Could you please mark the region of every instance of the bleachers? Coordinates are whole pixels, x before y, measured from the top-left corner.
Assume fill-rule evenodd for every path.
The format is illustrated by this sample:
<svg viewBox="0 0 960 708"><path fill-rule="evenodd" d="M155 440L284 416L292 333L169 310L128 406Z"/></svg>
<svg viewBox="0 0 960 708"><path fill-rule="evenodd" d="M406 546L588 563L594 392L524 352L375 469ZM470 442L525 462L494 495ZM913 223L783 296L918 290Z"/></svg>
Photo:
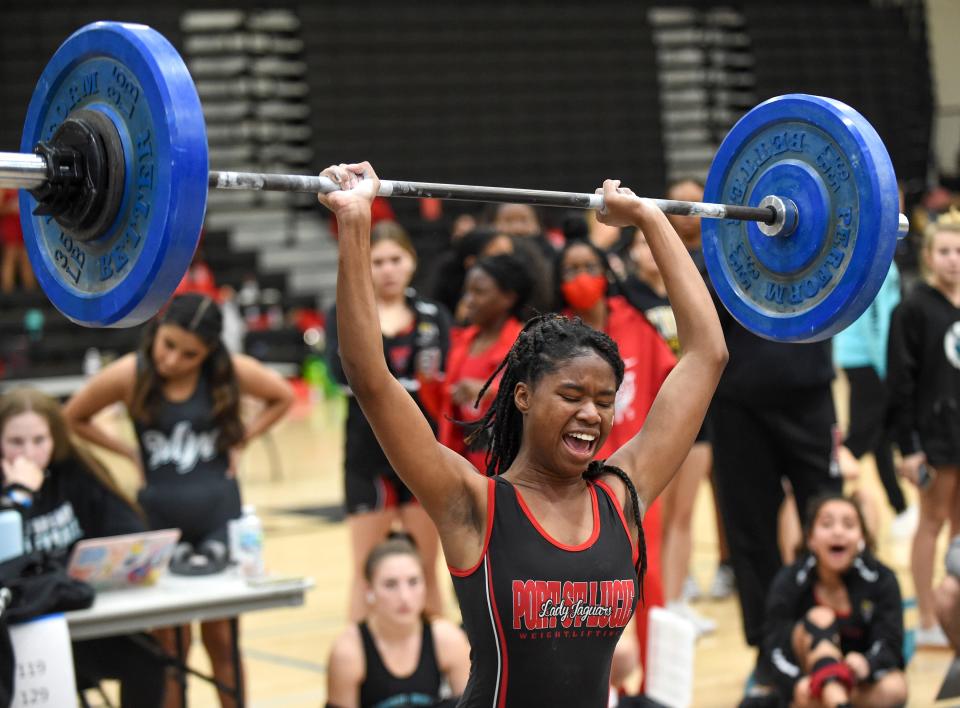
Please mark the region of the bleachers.
<svg viewBox="0 0 960 708"><path fill-rule="evenodd" d="M668 174L701 171L722 134L753 102L776 94L801 91L838 97L859 109L877 128L893 156L899 178L926 178L933 105L924 14L916 4L849 0L784 4L765 1L660 3L653 14L647 4L531 3L479 6L426 0L337 6L293 0L274 4L268 14L254 0L238 0L226 6L214 0L178 0L150 5L101 0L86 5L64 0L8 0L0 15L0 150L18 150L23 116L41 70L62 40L84 23L101 19L134 20L152 25L181 49L200 86L209 127L212 168L253 167L267 171L314 172L329 162L369 158L385 177L582 190L614 174L643 194L659 195ZM240 289L251 276L284 309L331 304L336 278L336 248L312 196L246 192L210 193L204 253L219 283ZM137 333L109 330L93 333L72 325L39 296L0 296L0 326L5 376L42 371L80 372L83 351L94 346L108 354L128 350ZM449 245L446 226L465 206L447 202L441 222L423 222L413 200L394 200L394 208L420 252L420 285L435 256ZM292 338L265 336L257 347L293 351ZM30 333L24 319L34 308L42 314L43 328Z"/></svg>

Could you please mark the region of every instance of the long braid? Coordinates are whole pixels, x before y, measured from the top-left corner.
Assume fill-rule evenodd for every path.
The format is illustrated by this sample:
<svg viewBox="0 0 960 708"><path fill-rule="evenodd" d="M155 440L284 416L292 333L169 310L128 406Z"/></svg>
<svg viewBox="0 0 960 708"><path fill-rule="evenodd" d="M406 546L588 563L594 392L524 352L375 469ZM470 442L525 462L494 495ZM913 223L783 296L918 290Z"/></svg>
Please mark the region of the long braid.
<svg viewBox="0 0 960 708"><path fill-rule="evenodd" d="M480 402L501 371L507 369L495 399L488 410L465 439L468 445L472 443L487 430L491 432L490 444L487 448L485 458L487 476L493 476L499 473L499 460L503 457L515 458L519 448L519 440L515 438L517 425L508 424L515 413L515 408L506 396L501 396L499 391L514 390L518 366L510 367L511 360L515 358L514 350L518 344L516 342L508 354L479 391L474 405L479 408ZM495 425L497 421L503 421L507 424ZM495 455L493 450L505 450Z"/></svg>
<svg viewBox="0 0 960 708"><path fill-rule="evenodd" d="M588 467L582 476L587 480L594 480L605 474L613 474L622 480L630 495L630 503L633 519L637 528L638 538L637 537L638 559L635 568L638 574L641 602L644 602L643 583L647 568L647 556L645 538L640 511L640 502L635 486L629 476L619 467L595 460Z"/></svg>

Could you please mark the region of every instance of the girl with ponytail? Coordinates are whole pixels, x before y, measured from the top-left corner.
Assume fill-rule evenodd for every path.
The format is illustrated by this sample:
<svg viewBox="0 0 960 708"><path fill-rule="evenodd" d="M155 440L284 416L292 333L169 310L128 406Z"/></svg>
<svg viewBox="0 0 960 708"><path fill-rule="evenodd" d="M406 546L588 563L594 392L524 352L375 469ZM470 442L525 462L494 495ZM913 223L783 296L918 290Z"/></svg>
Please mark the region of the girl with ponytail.
<svg viewBox="0 0 960 708"><path fill-rule="evenodd" d="M117 360L87 382L66 405L63 412L75 435L130 459L140 472L143 485L137 498L152 528L180 528L182 541L209 560L210 570L222 567L226 558L227 522L241 515L241 500L236 475L237 456L246 444L276 423L293 402L292 388L279 376L248 355L230 355L221 340L222 314L215 301L203 295L189 294L175 297L166 309L146 327L140 349ZM232 664L229 620L201 623L203 641L210 655L215 677L225 685L238 685ZM125 404L133 421L138 445L132 446L92 421L98 412L119 401ZM240 416L240 396L257 398L264 404L257 416L245 425ZM168 705L174 705L179 691L167 689ZM233 705L233 699L221 693L222 706ZM173 645L173 633L163 639Z"/></svg>

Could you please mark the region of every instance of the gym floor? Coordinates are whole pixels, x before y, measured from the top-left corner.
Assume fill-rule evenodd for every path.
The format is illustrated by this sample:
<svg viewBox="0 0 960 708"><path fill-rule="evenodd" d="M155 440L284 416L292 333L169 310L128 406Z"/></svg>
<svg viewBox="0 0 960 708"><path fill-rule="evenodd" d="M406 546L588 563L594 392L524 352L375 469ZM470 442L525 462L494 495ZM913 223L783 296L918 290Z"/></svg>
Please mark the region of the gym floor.
<svg viewBox="0 0 960 708"><path fill-rule="evenodd" d="M248 614L241 619L241 641L246 663L248 704L254 708L318 707L325 703L325 669L330 643L344 625L350 564L349 541L345 524L341 523L341 456L344 407L341 402L320 400L298 403L291 415L276 427L268 440L256 440L243 456L240 472L245 502L255 504L265 526L265 562L271 574L312 577L316 584L302 607ZM694 706L736 706L755 656L743 640L736 598L720 602L700 601L696 606L697 611L718 621L718 632L699 641L696 654ZM860 483L880 501L882 523L878 541L880 557L897 571L904 597L913 597L909 568L909 540L891 540L889 533L891 514L869 457ZM693 571L702 588L708 586L718 560L712 501L708 487L698 495L695 517ZM909 664L910 706L932 706L951 656L949 651L919 651ZM202 681L191 679L188 704L195 708L214 708L220 705L213 690ZM132 468L121 460L102 454L125 484L132 483ZM104 413L103 425L128 427L124 413ZM191 650L191 663L206 668L206 657L198 643ZM457 618L457 604L448 579L447 615ZM914 609L905 614L907 628L915 623ZM916 497L904 484L911 501Z"/></svg>

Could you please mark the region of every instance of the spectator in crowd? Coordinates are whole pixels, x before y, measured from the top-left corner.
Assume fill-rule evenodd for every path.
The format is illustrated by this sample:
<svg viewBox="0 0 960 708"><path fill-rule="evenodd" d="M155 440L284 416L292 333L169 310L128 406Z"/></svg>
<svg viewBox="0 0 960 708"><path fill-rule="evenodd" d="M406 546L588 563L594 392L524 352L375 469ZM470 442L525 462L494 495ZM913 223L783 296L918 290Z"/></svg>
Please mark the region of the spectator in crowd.
<svg viewBox="0 0 960 708"><path fill-rule="evenodd" d="M179 528L192 550L210 559L214 568L226 555L227 523L241 514L240 491L236 476L239 455L245 445L271 428L293 403L292 389L281 377L250 356L229 354L221 340L222 318L218 306L207 296L189 294L176 297L145 329L140 350L122 357L88 380L66 405L63 412L75 435L130 459L137 467L144 485L137 496L152 529ZM229 620L201 622L202 639L211 659L214 675L224 686L241 685L244 678L235 676ZM118 402L125 403L133 421L138 443L135 447L100 427L93 419L98 412ZM250 396L263 404L253 420L245 424L240 417L241 396ZM175 679L167 691L168 706L178 703ZM172 631L160 635L168 649L176 645ZM220 700L224 708L235 705L234 699L221 691ZM183 631L190 638L188 626L174 631Z"/></svg>
<svg viewBox="0 0 960 708"><path fill-rule="evenodd" d="M689 251L698 252L702 250L700 222L700 217L667 214L668 219ZM702 202L704 195L704 184L698 179L691 177L681 177L668 183L666 191L666 199L671 200L697 202Z"/></svg>
<svg viewBox="0 0 960 708"><path fill-rule="evenodd" d="M409 287L417 265L416 253L404 229L394 221L380 221L371 233L371 269L386 363L393 376L400 381L434 425L439 410L445 359L450 345L450 315L441 304L421 297ZM364 563L372 548L385 539L396 521L413 538L424 560L427 609L434 614L441 615L443 604L436 571L439 547L436 529L413 495L396 474L381 447L356 399L349 394L344 447L344 496L353 555L353 577L348 618L358 622L365 610L363 583ZM326 340L328 364L332 375L350 393L339 351L336 306L326 317Z"/></svg>
<svg viewBox="0 0 960 708"><path fill-rule="evenodd" d="M455 241L451 249L438 259L432 279L427 288L429 297L439 302L451 313L456 314L463 295L466 274L475 263L486 246L497 238L498 234L490 228L476 228Z"/></svg>
<svg viewBox="0 0 960 708"><path fill-rule="evenodd" d="M36 281L25 246L19 212L19 191L15 189L0 189L0 241L2 241L3 251L0 261L0 291L6 294L14 292L18 271L21 287L27 291L36 290Z"/></svg>
<svg viewBox="0 0 960 708"><path fill-rule="evenodd" d="M813 499L805 528L806 549L798 561L778 571L766 601L766 616L762 634L762 667L772 680L782 705L806 706L890 708L903 705L908 697L902 652L903 628L901 594L895 573L873 555L871 541L858 506L852 499L834 494ZM755 696L741 705L766 705L758 690Z"/></svg>
<svg viewBox="0 0 960 708"><path fill-rule="evenodd" d="M14 390L0 397L0 458L2 462L0 509L17 509L23 518L25 552L49 552L65 563L74 544L82 539L134 533L147 530L141 512L123 496L113 478L101 462L75 445L72 441L58 403L40 392L26 388ZM119 679L121 705L128 708L160 708L164 702L165 667L148 647L146 636L123 635L75 642L72 649L78 685L85 685L105 679Z"/></svg>
<svg viewBox="0 0 960 708"><path fill-rule="evenodd" d="M567 315L579 317L587 325L610 336L617 344L625 367L623 383L617 395L612 429L606 443L596 454L601 458L609 456L640 430L659 389L676 363L676 357L641 312L619 293L622 289L601 251L588 240L568 241L558 254L554 278L558 286L558 310ZM661 531L660 504L659 499L648 508L643 520L647 549L648 568L643 587L645 601L635 618L641 658L645 659L648 612L650 608L665 604L661 575Z"/></svg>
<svg viewBox="0 0 960 708"><path fill-rule="evenodd" d="M932 585L936 539L947 521L954 532L960 527L960 211L952 210L927 227L921 257L927 273L927 281L918 283L894 311L890 332L888 355L891 419L902 458L900 474L919 487L919 521L912 545L911 566L916 591L920 625L916 633L917 646L946 646L948 640L936 620Z"/></svg>
<svg viewBox="0 0 960 708"><path fill-rule="evenodd" d="M464 236L477 228L477 223L476 218L473 213L466 212L460 214L454 218L450 231L450 237L451 243L454 243Z"/></svg>
<svg viewBox="0 0 960 708"><path fill-rule="evenodd" d="M553 308L552 260L548 260L536 243L526 237L512 236L485 227L473 230L455 243L454 247L440 258L430 286L430 292L454 314L454 322L459 325L467 325L464 313L464 283L466 275L479 258L503 254L512 254L523 262L531 278L531 293L526 304L527 310L521 313L522 318L540 312L548 312Z"/></svg>
<svg viewBox="0 0 960 708"><path fill-rule="evenodd" d="M389 706L439 706L453 708L466 685L470 667L470 646L462 630L447 620L431 617L425 611L425 587L423 563L414 546L404 538L391 538L373 547L364 564L364 586L365 612L362 620L349 626L334 640L327 669L327 708L385 708Z"/></svg>
<svg viewBox="0 0 960 708"><path fill-rule="evenodd" d="M716 521L719 552L719 562L709 588L709 598L716 600L722 600L732 595L735 590L735 575L730 557L730 550L720 508L716 477L711 472L710 477ZM701 273L709 284L702 250L701 221L699 217L684 216L668 214L667 218L684 243ZM665 194L667 199L682 201L702 202L704 197L704 183L696 177L680 177L668 183ZM689 574L684 584L683 595L685 599L692 601L700 598L701 592L693 576ZM702 435L711 430L709 413Z"/></svg>
<svg viewBox="0 0 960 708"><path fill-rule="evenodd" d="M488 224L494 231L516 237L526 239L537 245L548 260L552 260L557 247L562 244L562 237L547 233L545 227L542 216L537 207L526 204L497 203L489 205L485 210L483 216L483 223Z"/></svg>
<svg viewBox="0 0 960 708"><path fill-rule="evenodd" d="M712 457L705 423L686 459L663 493L663 523L662 544L664 596L667 608L692 622L700 635L715 631L716 623L693 610L683 596L683 587L689 571L693 545L693 514L697 495L702 483L709 475ZM675 316L666 295L664 282L643 233L637 229L634 234L630 257L632 272L625 287L630 294L630 299L656 329L677 358L681 356Z"/></svg>
<svg viewBox="0 0 960 708"><path fill-rule="evenodd" d="M543 251L529 239L521 237L507 237L501 234L488 243L481 252L481 256L489 256L504 253L512 254L524 265L530 277L531 283L531 291L526 303L526 307L520 318L525 320L535 315L552 311L554 304L553 263L544 256Z"/></svg>
<svg viewBox="0 0 960 708"><path fill-rule="evenodd" d="M439 439L445 446L466 457L479 470L487 470L486 455L489 439L479 435L471 444L466 442L474 424L483 417L498 389L498 384L491 385L483 397L478 397L482 388L510 350L523 326L520 320L532 288L531 278L522 261L511 255L502 254L479 259L468 273L465 284L464 307L469 326L455 334L447 361L447 373L441 409Z"/></svg>
<svg viewBox="0 0 960 708"><path fill-rule="evenodd" d="M897 516L893 528L901 536L908 532L909 519L906 503L897 479L893 458L893 450L885 415L887 402L886 378L887 348L891 316L901 297L899 273L895 264L891 263L890 268L877 296L861 317L834 337L834 361L845 373L849 391L849 424L846 438L838 448L839 462L843 471L852 466L855 473L859 473L859 461L866 453L873 453L878 472L889 502ZM872 531L876 531L875 521L862 500L861 505Z"/></svg>
<svg viewBox="0 0 960 708"><path fill-rule="evenodd" d="M489 224L496 232L521 237L536 237L542 235L544 229L540 215L535 206L524 204L513 204L503 203L490 205L493 214Z"/></svg>

